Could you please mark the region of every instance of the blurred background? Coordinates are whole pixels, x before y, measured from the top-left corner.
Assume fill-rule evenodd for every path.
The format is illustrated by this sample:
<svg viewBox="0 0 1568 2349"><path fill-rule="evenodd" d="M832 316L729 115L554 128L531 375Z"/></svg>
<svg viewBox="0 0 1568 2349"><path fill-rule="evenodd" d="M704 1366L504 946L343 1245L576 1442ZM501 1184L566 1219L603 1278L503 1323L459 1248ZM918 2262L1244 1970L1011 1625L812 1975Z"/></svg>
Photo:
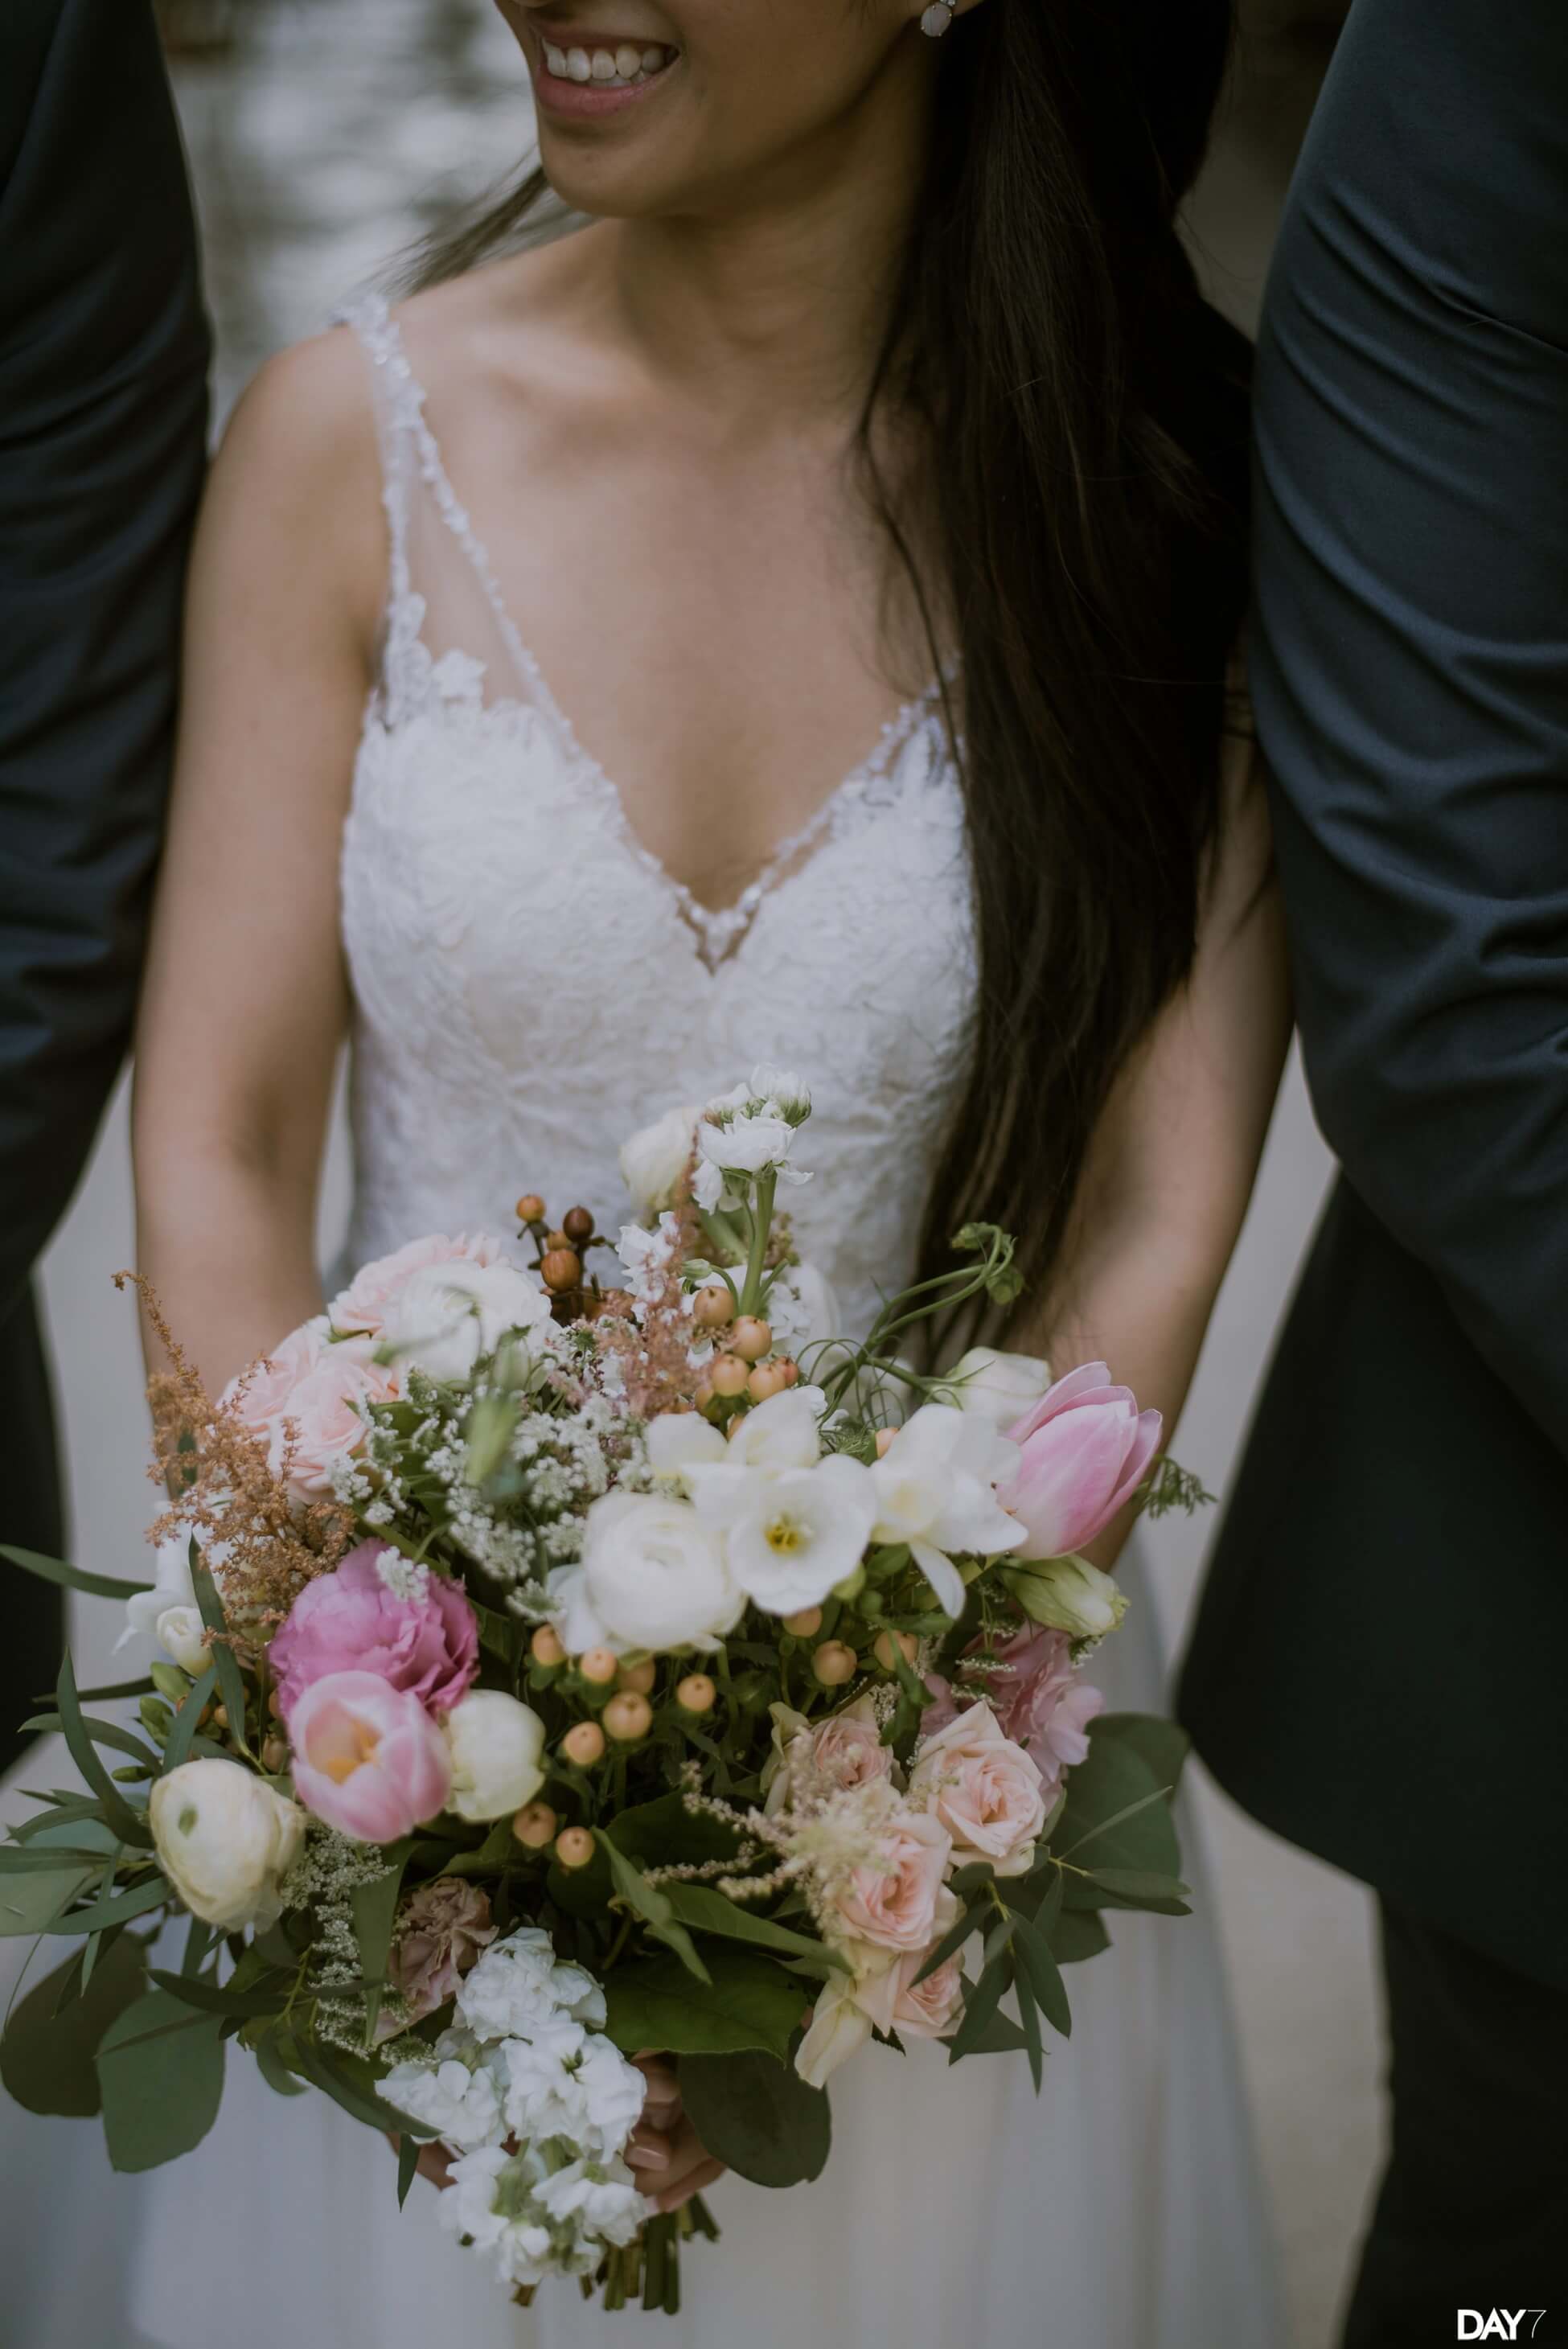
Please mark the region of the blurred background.
<svg viewBox="0 0 1568 2349"><path fill-rule="evenodd" d="M490 0L159 0L201 217L217 348L215 402L218 423L265 356L322 327L333 307L464 202L514 169L530 141L526 76ZM1327 2344L1378 2158L1377 2042L1370 1902L1362 1889L1265 1836L1204 1786L1202 1818L1218 1868L1222 1931L1300 2349ZM85 1183L43 1266L70 1478L74 1555L84 1567L125 1574L141 1568L133 1530L152 1515L134 1311L110 1282L134 1257L123 1087ZM1347 0L1243 0L1243 37L1231 95L1190 222L1193 248L1213 299L1245 327L1255 321L1281 200ZM1294 1064L1278 1107L1258 1194L1218 1309L1176 1449L1212 1490L1223 1492L1262 1368L1330 1171ZM1163 1630L1175 1652L1201 1572L1208 1527L1167 1520L1150 1532ZM125 1676L107 1660L121 1625L119 1608L77 1601L77 1657L83 1683ZM346 1154L338 1124L323 1202L323 1252L337 1247L347 1195ZM21 2115L0 2115L6 2142Z"/></svg>

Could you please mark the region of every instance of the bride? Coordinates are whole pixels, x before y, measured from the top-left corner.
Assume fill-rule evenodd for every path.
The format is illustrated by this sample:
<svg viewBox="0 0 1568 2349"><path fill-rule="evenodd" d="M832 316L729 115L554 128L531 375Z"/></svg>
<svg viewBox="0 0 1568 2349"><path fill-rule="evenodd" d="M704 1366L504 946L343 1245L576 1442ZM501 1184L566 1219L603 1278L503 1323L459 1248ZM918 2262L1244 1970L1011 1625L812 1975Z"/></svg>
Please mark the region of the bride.
<svg viewBox="0 0 1568 2349"><path fill-rule="evenodd" d="M798 1230L856 1321L977 1215L1016 1231L1032 1285L1010 1341L1067 1362L1101 1355L1173 1424L1253 1181L1289 1023L1264 817L1226 690L1244 603L1245 355L1198 293L1172 218L1201 157L1230 35L1228 0L498 0L532 77L544 173L428 259L417 291L273 362L241 407L213 478L193 574L181 766L144 1006L136 1114L143 1268L214 1384L321 1306L313 1210L336 1052L350 1037L357 1184L350 1254L379 1255L421 1231L497 1226L520 1190L617 1212L594 1188L625 1132L766 1059L809 1073L817 1185L799 1195ZM1055 2054L1037 2104L1019 2066L875 2059L836 2083L837 2147L824 2179L785 2199L720 2181L721 2250L688 2261L686 2341L1124 2349L1273 2349L1281 2334L1214 1945L1202 1904L1190 1923L1131 1917L1077 1988L1079 2036ZM563 2287L524 2317L417 2207L398 2219L389 2156L324 2103L285 2104L248 2078L201 2152L150 2189L129 2321L157 2344L274 2342L283 2310L301 2340L586 2345L624 2334ZM714 2175L668 2082L639 2136L644 2181L668 2209ZM1115 1706L1160 1703L1155 1637L1143 1604L1096 1670ZM265 2244L265 2288L250 2288L246 2242Z"/></svg>

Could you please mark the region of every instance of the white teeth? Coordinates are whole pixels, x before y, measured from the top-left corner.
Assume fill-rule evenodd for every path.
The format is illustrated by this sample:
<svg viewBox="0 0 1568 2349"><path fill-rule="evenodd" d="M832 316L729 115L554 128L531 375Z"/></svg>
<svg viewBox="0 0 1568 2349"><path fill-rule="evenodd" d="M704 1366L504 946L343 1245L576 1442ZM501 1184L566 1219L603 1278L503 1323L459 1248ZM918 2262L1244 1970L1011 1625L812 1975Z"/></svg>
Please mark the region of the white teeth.
<svg viewBox="0 0 1568 2349"><path fill-rule="evenodd" d="M591 81L601 85L638 86L664 68L671 61L672 52L654 45L641 50L628 42L613 50L596 48L591 52L579 46L564 49L547 40L542 43L547 71L553 77L583 84Z"/></svg>

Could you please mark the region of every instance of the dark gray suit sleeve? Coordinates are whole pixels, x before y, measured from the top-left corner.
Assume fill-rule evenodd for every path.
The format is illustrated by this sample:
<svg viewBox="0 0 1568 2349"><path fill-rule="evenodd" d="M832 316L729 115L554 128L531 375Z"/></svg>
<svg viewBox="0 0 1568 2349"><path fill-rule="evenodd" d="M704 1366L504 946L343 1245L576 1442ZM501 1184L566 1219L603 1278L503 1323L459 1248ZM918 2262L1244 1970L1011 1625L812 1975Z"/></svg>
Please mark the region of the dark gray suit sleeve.
<svg viewBox="0 0 1568 2349"><path fill-rule="evenodd" d="M1307 1069L1319 1119L1355 1189L1401 1245L1432 1269L1479 1350L1568 1455L1568 4L1552 0L1357 0L1297 173L1268 296L1258 373L1257 597L1253 667L1259 731L1274 776L1274 816Z"/></svg>
<svg viewBox="0 0 1568 2349"><path fill-rule="evenodd" d="M10 1306L78 1177L129 1036L170 770L182 575L205 458L208 334L199 293L195 234L181 145L148 0L5 0L0 11L0 1314Z"/></svg>

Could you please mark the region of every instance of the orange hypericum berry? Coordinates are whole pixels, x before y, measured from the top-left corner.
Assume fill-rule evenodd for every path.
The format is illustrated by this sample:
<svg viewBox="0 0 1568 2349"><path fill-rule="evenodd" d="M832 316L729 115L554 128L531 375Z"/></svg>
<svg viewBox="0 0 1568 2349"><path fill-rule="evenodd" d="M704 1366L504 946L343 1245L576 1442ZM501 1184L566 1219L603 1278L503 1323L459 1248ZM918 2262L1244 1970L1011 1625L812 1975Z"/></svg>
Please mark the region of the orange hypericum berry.
<svg viewBox="0 0 1568 2349"><path fill-rule="evenodd" d="M581 1282L583 1268L581 1259L576 1251L569 1247L550 1248L543 1256L540 1268L541 1275L547 1288L555 1292L561 1292L575 1288Z"/></svg>
<svg viewBox="0 0 1568 2349"><path fill-rule="evenodd" d="M883 1629L874 1642L873 1651L879 1662L889 1671L894 1671L895 1641L897 1652L903 1656L904 1661L913 1664L918 1651L918 1642L913 1635L905 1631L893 1632Z"/></svg>
<svg viewBox="0 0 1568 2349"><path fill-rule="evenodd" d="M568 1243L580 1247L593 1237L594 1230L594 1219L591 1212L583 1206L576 1206L570 1209L562 1218L562 1230Z"/></svg>
<svg viewBox="0 0 1568 2349"><path fill-rule="evenodd" d="M524 1806L517 1812L512 1820L512 1836L526 1848L538 1851L546 1848L555 1838L559 1825L557 1814L549 1805L536 1802Z"/></svg>
<svg viewBox="0 0 1568 2349"><path fill-rule="evenodd" d="M687 1712L696 1715L705 1714L713 1709L717 1694L716 1683L708 1674L695 1671L682 1679L676 1692L677 1702Z"/></svg>
<svg viewBox="0 0 1568 2349"><path fill-rule="evenodd" d="M630 1691L645 1696L650 1695L655 1684L657 1669L655 1660L648 1659L635 1665L621 1664L617 1675L618 1689Z"/></svg>
<svg viewBox="0 0 1568 2349"><path fill-rule="evenodd" d="M594 1841L592 1832L579 1826L562 1830L555 1842L555 1855L561 1865L567 1869L576 1869L586 1866L593 1857Z"/></svg>
<svg viewBox="0 0 1568 2349"><path fill-rule="evenodd" d="M858 1669L858 1660L855 1651L842 1642L830 1640L813 1652L812 1667L818 1680L825 1686L840 1686L849 1682Z"/></svg>
<svg viewBox="0 0 1568 2349"><path fill-rule="evenodd" d="M609 1735L620 1743L633 1743L645 1737L653 1723L653 1710L646 1696L634 1691L623 1691L613 1696L605 1706L603 1720Z"/></svg>
<svg viewBox="0 0 1568 2349"><path fill-rule="evenodd" d="M788 1382L782 1368L778 1362L763 1362L751 1371L748 1383L748 1391L753 1402L762 1402L785 1391Z"/></svg>
<svg viewBox="0 0 1568 2349"><path fill-rule="evenodd" d="M737 1397L746 1389L750 1374L749 1364L733 1353L725 1353L717 1358L711 1367L708 1382L719 1396L729 1398Z"/></svg>
<svg viewBox="0 0 1568 2349"><path fill-rule="evenodd" d="M612 1650L603 1646L588 1649L578 1661L578 1670L583 1679L595 1686L607 1686L616 1680L620 1663Z"/></svg>
<svg viewBox="0 0 1568 2349"><path fill-rule="evenodd" d="M729 1341L732 1351L749 1362L756 1362L769 1352L772 1343L772 1330L766 1321L756 1316L744 1316L736 1321Z"/></svg>
<svg viewBox="0 0 1568 2349"><path fill-rule="evenodd" d="M579 1767L589 1769L602 1760L605 1750L604 1733L596 1721L583 1721L574 1724L562 1739L561 1749L566 1759Z"/></svg>
<svg viewBox="0 0 1568 2349"><path fill-rule="evenodd" d="M535 1629L531 1640L531 1652L536 1663L544 1668L557 1668L566 1661L566 1651L554 1628L547 1624Z"/></svg>
<svg viewBox="0 0 1568 2349"><path fill-rule="evenodd" d="M694 1302L694 1314L698 1326L707 1330L726 1327L734 1317L735 1308L728 1288L722 1286L707 1286L697 1290Z"/></svg>
<svg viewBox="0 0 1568 2349"><path fill-rule="evenodd" d="M812 1637L820 1630L823 1619L823 1609L818 1605L799 1611L783 1619L783 1628L793 1636L803 1638Z"/></svg>
<svg viewBox="0 0 1568 2349"><path fill-rule="evenodd" d="M544 1200L538 1194L525 1194L517 1200L515 1212L519 1222L527 1225L539 1224L546 1219L546 1208Z"/></svg>

